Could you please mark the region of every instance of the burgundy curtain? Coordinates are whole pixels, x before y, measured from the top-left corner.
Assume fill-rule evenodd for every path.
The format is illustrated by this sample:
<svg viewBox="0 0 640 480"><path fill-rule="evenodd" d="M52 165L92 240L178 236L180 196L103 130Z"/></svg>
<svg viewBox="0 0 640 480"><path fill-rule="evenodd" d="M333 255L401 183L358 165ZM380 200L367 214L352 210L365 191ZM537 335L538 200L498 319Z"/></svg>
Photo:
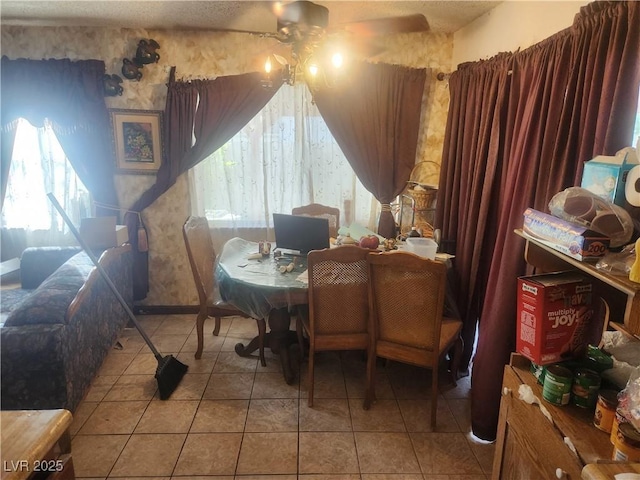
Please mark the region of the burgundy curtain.
<svg viewBox="0 0 640 480"><path fill-rule="evenodd" d="M472 338L475 323L479 318L479 336L472 376L472 427L475 435L491 441L496 436L502 370L515 346L515 278L527 272L523 256L524 242L512 232L522 226L522 213L527 206L547 211L547 203L555 193L579 182L584 162L598 154L611 155L631 142L640 81L640 2L597 2L582 8L573 26L526 50L513 54L502 54L486 62L463 65L450 79L451 102L443 155L443 166L436 223L443 225L443 234L456 241L456 268L461 280L459 296L464 316L466 341ZM468 359L471 343L466 343Z"/></svg>
<svg viewBox="0 0 640 480"><path fill-rule="evenodd" d="M174 184L179 175L190 169L226 143L264 107L282 85L281 81L271 88L264 88L261 83L262 76L259 72L233 76L219 77L213 80L175 81L175 66L171 71L164 116L164 132L165 154L157 176L156 183L151 187L128 209L132 212L140 212L146 208ZM129 213L124 216L134 253L134 299L138 300L144 298L148 291L148 253L139 251L138 240L139 216L135 213Z"/></svg>
<svg viewBox="0 0 640 480"><path fill-rule="evenodd" d="M378 233L386 238L395 237L395 223L389 205L405 188L415 161L423 93L425 88L426 70L391 65L362 63L353 66L349 74L349 82L330 88L323 88L316 92L314 97L319 110L336 140L364 187L373 194L382 205L378 228Z"/></svg>
<svg viewBox="0 0 640 480"><path fill-rule="evenodd" d="M453 245L451 253L456 253L455 268L457 291L457 302L463 323L464 357L459 368L466 370L470 360L476 332L476 321L479 315L488 273L488 264L484 261L486 251L495 240L495 210L498 200L505 137L500 133L500 122L506 110L511 54L502 54L489 61L462 65L450 76L449 85L451 96L444 145L436 222L442 229L442 243Z"/></svg>
<svg viewBox="0 0 640 480"><path fill-rule="evenodd" d="M23 117L36 126L42 126L45 119L50 120L59 142L77 174L97 202L109 205L118 205L113 179L115 164L112 151L109 116L103 96L103 79L105 72L104 61L94 60L73 61L66 59L33 60L23 59L11 60L3 55L1 62L1 108L2 142L1 160L2 202L4 198L18 118ZM112 210L103 211L98 205L96 214L114 215Z"/></svg>

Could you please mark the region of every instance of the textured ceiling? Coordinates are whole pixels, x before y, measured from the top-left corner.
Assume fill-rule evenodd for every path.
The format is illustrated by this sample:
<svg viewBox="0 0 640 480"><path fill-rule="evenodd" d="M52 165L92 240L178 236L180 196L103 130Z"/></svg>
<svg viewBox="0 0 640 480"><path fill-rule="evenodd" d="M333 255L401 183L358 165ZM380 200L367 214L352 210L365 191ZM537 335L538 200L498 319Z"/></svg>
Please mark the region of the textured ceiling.
<svg viewBox="0 0 640 480"><path fill-rule="evenodd" d="M51 1L24 0L20 1L0 0L1 23L5 25L118 27L124 28L213 30L218 29L276 32L276 20L272 10L274 2L266 1L194 1L186 0L164 1L145 0L129 1L117 0ZM454 32L466 25L501 2L497 1L433 1L322 1L316 2L329 8L329 26L334 26L347 22L421 13L425 15L433 32Z"/></svg>

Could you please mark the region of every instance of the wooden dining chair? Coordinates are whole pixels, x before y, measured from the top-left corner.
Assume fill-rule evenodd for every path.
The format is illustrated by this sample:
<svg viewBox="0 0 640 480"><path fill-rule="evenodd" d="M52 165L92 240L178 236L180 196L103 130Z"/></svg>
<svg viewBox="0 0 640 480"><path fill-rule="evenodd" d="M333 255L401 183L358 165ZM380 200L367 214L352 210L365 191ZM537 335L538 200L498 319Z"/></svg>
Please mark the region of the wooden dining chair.
<svg viewBox="0 0 640 480"><path fill-rule="evenodd" d="M190 216L183 225L183 236L200 303L199 311L196 321L196 326L198 343L195 358L200 360L203 349L203 337L204 321L209 317L215 317L214 335L218 336L222 317L238 316L250 318L247 314L222 300L219 293L214 273L216 255L207 220L205 217ZM264 340L266 332L266 323L264 319L256 319L258 326L260 342L259 353L262 366L266 366L264 354Z"/></svg>
<svg viewBox="0 0 640 480"><path fill-rule="evenodd" d="M330 236L336 239L340 225L340 210L337 208L331 207L316 203L313 203L308 205L292 208L292 215L300 215L323 218L328 218Z"/></svg>
<svg viewBox="0 0 640 480"><path fill-rule="evenodd" d="M435 431L438 393L438 369L441 358L452 349L453 353L451 365L452 378L455 385L459 360L462 352L462 340L460 335L462 323L459 319L443 318L446 283L446 267L443 263L423 258L408 252L390 252L386 253L370 253L367 258L369 269L370 284L369 288L370 310L369 332L371 345L367 362L367 384L363 408L368 409L375 400L376 357L432 369L431 402L431 426Z"/></svg>
<svg viewBox="0 0 640 480"><path fill-rule="evenodd" d="M308 405L313 406L315 353L319 351L350 350L368 350L369 336L367 332L367 324L369 316L367 250L357 246L346 245L338 247L309 252L307 259L309 286L308 296L309 300L309 308L299 315L296 324L300 342L303 328L309 336L309 348L308 371L309 384Z"/></svg>

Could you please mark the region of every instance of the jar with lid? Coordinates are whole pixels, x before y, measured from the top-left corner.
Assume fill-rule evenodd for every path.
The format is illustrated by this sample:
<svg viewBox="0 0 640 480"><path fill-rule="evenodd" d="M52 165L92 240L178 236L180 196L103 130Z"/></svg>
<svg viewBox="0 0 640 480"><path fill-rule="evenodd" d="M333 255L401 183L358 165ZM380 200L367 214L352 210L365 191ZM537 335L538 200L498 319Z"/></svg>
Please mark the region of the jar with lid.
<svg viewBox="0 0 640 480"><path fill-rule="evenodd" d="M631 423L624 423L619 425L618 431L613 443L614 447L612 459L616 461L627 462L636 462L640 461L640 434Z"/></svg>
<svg viewBox="0 0 640 480"><path fill-rule="evenodd" d="M618 397L617 399L618 392L614 390L605 390L599 390L594 417L594 425L598 428L608 433L611 432L618 403Z"/></svg>

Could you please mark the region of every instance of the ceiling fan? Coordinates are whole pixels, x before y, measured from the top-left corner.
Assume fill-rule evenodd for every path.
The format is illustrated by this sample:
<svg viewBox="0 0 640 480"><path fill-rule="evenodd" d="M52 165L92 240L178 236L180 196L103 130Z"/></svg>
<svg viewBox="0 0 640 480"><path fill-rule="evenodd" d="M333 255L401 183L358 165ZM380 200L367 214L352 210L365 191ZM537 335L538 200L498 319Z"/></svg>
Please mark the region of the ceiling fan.
<svg viewBox="0 0 640 480"><path fill-rule="evenodd" d="M305 70L310 69L312 76L316 76L322 63L327 64L331 62L335 65L343 60L336 57L339 46L366 58L373 57L384 50L380 40L384 36L402 33L424 32L430 29L425 15L418 14L363 20L329 26L329 8L306 0L299 0L288 3L274 2L273 11L277 21L277 32L248 32L276 40L279 44L269 53L264 69L268 73L272 70L271 57L285 67L287 83L293 84L296 75L305 74Z"/></svg>
<svg viewBox="0 0 640 480"><path fill-rule="evenodd" d="M328 30L329 11L327 7L304 0L298 0L285 4L277 3L274 7L274 12L277 18L277 33L273 36L284 43L296 42L305 37L321 36L327 33L333 33L336 29ZM345 23L338 26L337 30L342 30L350 33L368 37L379 35L425 31L429 28L426 18L421 14L391 17Z"/></svg>
<svg viewBox="0 0 640 480"><path fill-rule="evenodd" d="M360 50L364 47L363 43L368 43L370 48L376 46L372 40L383 35L426 31L430 28L424 15L420 14L365 20L341 24L333 28L329 28L329 11L327 7L304 0L299 0L286 4L277 4L274 9L277 19L277 33L270 35L281 43L292 45L294 54L309 44L317 48L318 43L333 35L342 35L350 44L359 43Z"/></svg>

